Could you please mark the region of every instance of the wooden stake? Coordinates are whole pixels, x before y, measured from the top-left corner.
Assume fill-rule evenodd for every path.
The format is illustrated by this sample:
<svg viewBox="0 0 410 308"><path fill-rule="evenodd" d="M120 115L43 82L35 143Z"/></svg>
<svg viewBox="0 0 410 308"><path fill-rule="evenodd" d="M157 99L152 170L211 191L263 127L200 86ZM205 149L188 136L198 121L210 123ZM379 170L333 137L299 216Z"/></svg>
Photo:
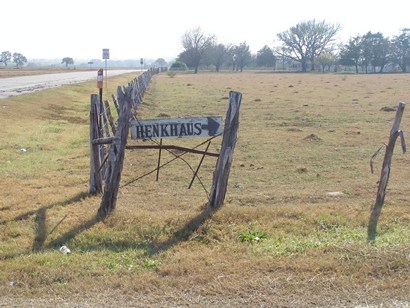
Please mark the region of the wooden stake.
<svg viewBox="0 0 410 308"><path fill-rule="evenodd" d="M372 209L368 227L368 241L374 241L376 237L377 224L383 205L390 172L392 158L396 140L398 136L402 136L402 132L399 129L400 124L403 113L405 107L405 103L400 102L398 107L393 125L390 134L388 145L387 145L382 167L380 179L375 203ZM402 137L402 142L403 152L405 152L404 138Z"/></svg>
<svg viewBox="0 0 410 308"><path fill-rule="evenodd" d="M89 190L90 194L96 194L102 192L102 178L100 170L101 168L101 160L99 146L98 144L94 144L92 141L99 138L98 119L98 111L99 99L98 95L91 95L90 120L90 177Z"/></svg>
<svg viewBox="0 0 410 308"><path fill-rule="evenodd" d="M217 161L213 177L213 182L208 205L215 209L219 207L223 204L227 189L228 180L237 138L237 132L239 124L239 110L242 97L242 93L231 91L229 94L229 105L226 116L223 137L220 154Z"/></svg>

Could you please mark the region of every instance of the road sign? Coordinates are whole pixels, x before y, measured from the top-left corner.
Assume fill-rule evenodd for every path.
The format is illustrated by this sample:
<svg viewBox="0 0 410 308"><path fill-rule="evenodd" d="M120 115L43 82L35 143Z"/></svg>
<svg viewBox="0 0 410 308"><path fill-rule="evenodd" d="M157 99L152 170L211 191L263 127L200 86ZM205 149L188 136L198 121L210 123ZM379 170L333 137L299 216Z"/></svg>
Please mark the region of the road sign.
<svg viewBox="0 0 410 308"><path fill-rule="evenodd" d="M173 118L146 120L134 120L130 122L131 135L132 139L149 139L172 138L183 138L202 137L217 136L222 134L222 117L218 116L216 117L190 118Z"/></svg>
<svg viewBox="0 0 410 308"><path fill-rule="evenodd" d="M110 58L109 53L109 49L103 49L103 55L102 53L103 57L101 58L105 59L109 59Z"/></svg>

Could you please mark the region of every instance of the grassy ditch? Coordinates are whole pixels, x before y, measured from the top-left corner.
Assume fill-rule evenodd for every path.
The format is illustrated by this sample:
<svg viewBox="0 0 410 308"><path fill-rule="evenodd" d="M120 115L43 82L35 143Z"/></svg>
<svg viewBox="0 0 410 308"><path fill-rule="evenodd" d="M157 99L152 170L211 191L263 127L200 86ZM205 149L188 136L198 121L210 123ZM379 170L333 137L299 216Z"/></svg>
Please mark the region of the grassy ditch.
<svg viewBox="0 0 410 308"><path fill-rule="evenodd" d="M21 297L92 296L109 292L122 299L143 294L163 303L194 304L194 297L224 299L224 304L291 305L300 304L327 305L377 304L409 301L410 243L409 181L410 157L396 148L385 205L379 222L378 237L373 246L365 243L369 210L375 199L382 157L375 161L375 174L370 173L369 160L375 150L387 140L394 116L392 111L399 101L410 102L408 90L410 74L372 75L247 73L228 73L178 74L172 77L162 74L155 76L145 97L140 112L141 118L225 115L229 90L243 92L238 140L225 205L215 213L207 212L205 206L215 164L215 158L206 158L200 172L202 185L196 180L191 190L187 188L200 157L189 154L160 170L160 180L155 182L155 174L135 180L156 167L158 152L149 150L127 152L116 212L103 222L94 220L101 196L88 196L88 121L89 95L95 92L95 82L65 86L0 101L0 155L3 159L0 163L0 225L1 235L0 258L0 295ZM115 86L125 84L134 77L129 75L110 79L110 93L115 93ZM166 140L167 144L195 146L204 140ZM410 126L410 110L405 110L401 126L406 133ZM216 138L209 149L213 152L219 151L220 139ZM72 254L66 255L59 252L60 245L68 245ZM166 162L174 156L163 152L162 162Z"/></svg>

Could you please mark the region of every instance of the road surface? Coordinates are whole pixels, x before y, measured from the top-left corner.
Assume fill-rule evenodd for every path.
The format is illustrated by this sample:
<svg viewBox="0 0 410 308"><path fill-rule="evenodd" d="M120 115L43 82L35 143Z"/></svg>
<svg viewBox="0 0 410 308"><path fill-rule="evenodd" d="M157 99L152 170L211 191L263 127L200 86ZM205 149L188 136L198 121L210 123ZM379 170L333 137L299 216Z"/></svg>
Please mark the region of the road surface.
<svg viewBox="0 0 410 308"><path fill-rule="evenodd" d="M6 78L0 78L0 99L3 99L12 96L29 93L53 87L60 86L64 84L77 83L98 78L97 77L97 71L85 71L80 72L60 73L51 74L37 75ZM136 72L140 70L108 70L108 77L128 73Z"/></svg>

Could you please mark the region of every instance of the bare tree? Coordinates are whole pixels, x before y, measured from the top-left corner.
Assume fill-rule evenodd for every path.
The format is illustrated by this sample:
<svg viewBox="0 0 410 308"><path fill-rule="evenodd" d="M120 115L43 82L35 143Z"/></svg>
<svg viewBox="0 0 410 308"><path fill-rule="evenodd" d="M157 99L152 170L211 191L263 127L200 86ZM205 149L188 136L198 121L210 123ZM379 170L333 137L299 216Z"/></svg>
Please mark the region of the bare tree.
<svg viewBox="0 0 410 308"><path fill-rule="evenodd" d="M314 20L299 23L288 30L277 34L278 38L283 42L283 55L291 59L300 63L303 72L306 72L309 62L311 65L311 70L314 70L315 58L317 57L325 51L329 51L336 35L340 29L340 25L335 25L329 24L324 21L318 22Z"/></svg>
<svg viewBox="0 0 410 308"><path fill-rule="evenodd" d="M185 49L182 53L184 56L190 59L190 63L194 68L196 74L197 72L202 60L205 54L208 50L215 42L215 35L208 35L202 32L202 31L199 27L186 32L182 37L182 44L184 49Z"/></svg>

